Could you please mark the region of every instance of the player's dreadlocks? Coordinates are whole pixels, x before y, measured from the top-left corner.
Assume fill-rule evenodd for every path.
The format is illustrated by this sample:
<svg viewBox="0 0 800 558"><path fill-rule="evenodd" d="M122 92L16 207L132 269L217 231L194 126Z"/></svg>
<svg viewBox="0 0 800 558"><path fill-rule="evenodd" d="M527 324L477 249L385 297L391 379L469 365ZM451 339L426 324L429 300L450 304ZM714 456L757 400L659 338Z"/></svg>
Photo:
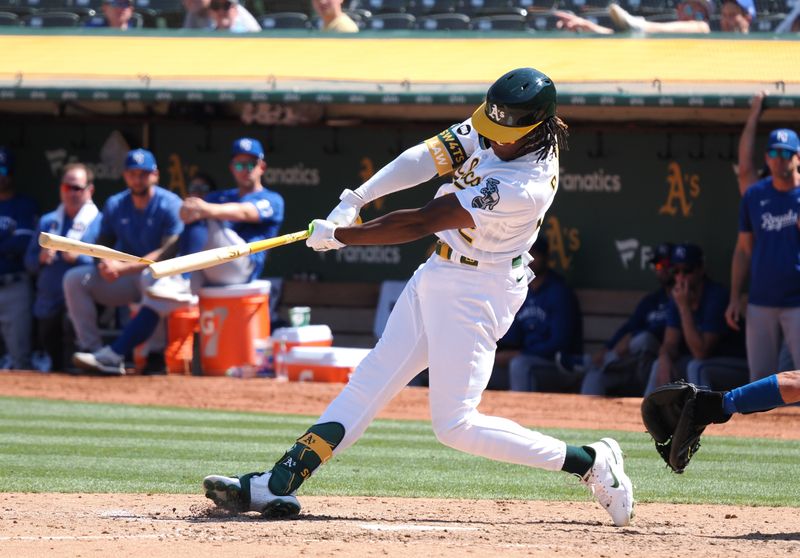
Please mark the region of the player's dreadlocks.
<svg viewBox="0 0 800 558"><path fill-rule="evenodd" d="M520 150L518 156L521 156L532 152L537 154L537 160L541 160L547 157L553 149L557 149L559 153L568 149L567 139L569 135L567 124L557 116L551 116L546 119L527 136L527 142L524 147Z"/></svg>

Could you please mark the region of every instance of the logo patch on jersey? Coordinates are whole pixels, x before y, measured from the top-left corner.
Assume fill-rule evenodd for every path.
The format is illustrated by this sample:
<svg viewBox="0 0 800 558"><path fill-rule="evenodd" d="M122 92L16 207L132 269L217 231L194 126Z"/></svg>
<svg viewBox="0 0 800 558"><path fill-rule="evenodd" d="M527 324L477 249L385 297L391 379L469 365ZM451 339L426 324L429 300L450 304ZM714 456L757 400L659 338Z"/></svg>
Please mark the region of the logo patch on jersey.
<svg viewBox="0 0 800 558"><path fill-rule="evenodd" d="M426 140L425 143L434 161L439 175L443 176L449 173L455 168L459 167L467 158L466 152L461 143L451 129L447 129L434 137Z"/></svg>
<svg viewBox="0 0 800 558"><path fill-rule="evenodd" d="M494 208L500 200L499 192L498 189L499 181L493 178L487 178L485 182L485 186L480 189L482 195L474 197L471 203L471 207L488 210L493 210Z"/></svg>
<svg viewBox="0 0 800 558"><path fill-rule="evenodd" d="M472 130L471 126L467 124L463 124L456 129L456 132L460 135L468 135L471 131Z"/></svg>
<svg viewBox="0 0 800 558"><path fill-rule="evenodd" d="M505 112L499 108L496 104L489 105L489 109L486 114L493 121L498 123L502 122L505 118Z"/></svg>

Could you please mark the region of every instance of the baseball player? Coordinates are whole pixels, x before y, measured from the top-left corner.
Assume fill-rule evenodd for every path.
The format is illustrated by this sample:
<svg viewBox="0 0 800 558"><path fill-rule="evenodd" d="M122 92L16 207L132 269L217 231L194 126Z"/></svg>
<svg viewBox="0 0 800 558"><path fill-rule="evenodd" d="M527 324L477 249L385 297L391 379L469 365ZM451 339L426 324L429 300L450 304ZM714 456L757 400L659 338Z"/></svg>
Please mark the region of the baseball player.
<svg viewBox="0 0 800 558"><path fill-rule="evenodd" d="M739 232L732 259L730 300L725 315L728 325L739 331L741 318L746 314L746 341L750 380L756 380L779 368L779 357L782 341L786 344L793 362L800 363L800 231L798 225L800 210L800 139L795 131L788 129L776 129L769 134L765 160L771 175L752 185L744 194L740 203ZM747 307L743 308L741 294L749 274L750 281Z"/></svg>
<svg viewBox="0 0 800 558"><path fill-rule="evenodd" d="M434 254L414 273L393 309L381 339L353 374L350 381L322 415L266 473L250 473L237 478L213 475L204 478L206 496L222 507L238 511L259 511L268 517L297 515L301 508L294 491L322 464L354 443L383 406L422 370L429 367L432 426L438 440L452 448L491 459L577 475L590 489L617 525L628 525L633 513L632 485L624 470L620 445L610 437L585 446L573 446L502 418L483 415L476 410L492 371L496 342L505 333L526 296L529 279L526 254L534 242L558 187L559 151L566 143L566 126L556 115L556 89L549 77L532 68L520 68L504 75L487 91L486 100L470 118L405 151L355 191L345 190L327 220L314 220L308 246L320 252L355 245L399 244L434 234L439 237ZM353 225L362 206L378 198L427 181L436 175L450 177L430 203L418 209L396 211L361 225Z"/></svg>
<svg viewBox="0 0 800 558"><path fill-rule="evenodd" d="M263 147L259 141L251 138L239 138L233 144L229 169L238 187L225 190L206 193L205 199L195 196L186 197L179 210L179 215L185 226L176 245L177 250L185 254L226 246L243 244L277 236L284 214L284 202L280 195L263 187L261 181L266 166ZM205 285L226 285L246 283L259 276L264 266L267 252L260 252L225 264L191 273L191 283L181 276L162 278L148 287L137 315L124 329L121 335L110 344L93 353L77 353L73 359L82 368L102 372L109 369L119 370L125 356L154 333L161 317L178 308L196 302L197 298L193 293ZM164 256L168 257L169 249Z"/></svg>
<svg viewBox="0 0 800 558"><path fill-rule="evenodd" d="M127 154L123 176L128 189L110 197L104 205L98 243L156 261L177 239L184 226L178 216L181 200L177 195L158 186L159 174L155 158L151 151L136 149ZM104 350L98 325L96 303L108 306L120 306L140 301L144 292L155 282L144 264L123 262L104 259L95 264L75 267L64 275L64 294L69 317L75 330L77 345L89 353L78 352L72 357L77 367L114 375L125 374L123 359L115 359ZM151 301L149 305L158 307L159 302Z"/></svg>
<svg viewBox="0 0 800 558"><path fill-rule="evenodd" d="M15 191L14 180L14 162L11 150L0 146L0 332L10 357L9 367L13 369L28 369L30 365L32 323L31 308L33 293L30 278L24 267L24 256L26 248L32 237L37 223L39 212L34 200Z"/></svg>

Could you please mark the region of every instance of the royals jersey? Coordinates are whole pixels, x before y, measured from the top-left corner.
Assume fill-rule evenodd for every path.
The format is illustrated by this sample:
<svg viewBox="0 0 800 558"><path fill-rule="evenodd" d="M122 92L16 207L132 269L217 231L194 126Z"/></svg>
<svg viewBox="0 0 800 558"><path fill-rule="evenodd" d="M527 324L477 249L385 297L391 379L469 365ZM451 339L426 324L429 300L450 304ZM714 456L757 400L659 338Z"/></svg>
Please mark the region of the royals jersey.
<svg viewBox="0 0 800 558"><path fill-rule="evenodd" d="M440 176L452 175L451 182L444 184L437 192L436 197L451 193L455 194L461 204L471 215L475 224L474 228L442 231L436 234L440 239L465 256L480 262L498 262L511 259L529 250L537 236L547 210L552 203L558 186L558 153L551 153L537 161L538 154L530 153L510 161L501 160L496 156L486 140L479 135L469 119L451 127L425 142Z"/></svg>

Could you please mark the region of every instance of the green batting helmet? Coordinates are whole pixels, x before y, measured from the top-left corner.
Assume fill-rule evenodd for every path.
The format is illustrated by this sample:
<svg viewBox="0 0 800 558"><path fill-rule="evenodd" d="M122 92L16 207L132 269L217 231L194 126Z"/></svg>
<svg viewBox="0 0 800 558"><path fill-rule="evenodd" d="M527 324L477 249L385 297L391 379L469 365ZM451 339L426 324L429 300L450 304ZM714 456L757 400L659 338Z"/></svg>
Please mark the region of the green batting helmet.
<svg viewBox="0 0 800 558"><path fill-rule="evenodd" d="M546 119L556 114L556 89L554 83L548 76L533 68L520 68L511 71L499 78L487 91L485 102L476 109L472 117L473 126L482 136L499 143L512 143L520 139L533 130Z"/></svg>

